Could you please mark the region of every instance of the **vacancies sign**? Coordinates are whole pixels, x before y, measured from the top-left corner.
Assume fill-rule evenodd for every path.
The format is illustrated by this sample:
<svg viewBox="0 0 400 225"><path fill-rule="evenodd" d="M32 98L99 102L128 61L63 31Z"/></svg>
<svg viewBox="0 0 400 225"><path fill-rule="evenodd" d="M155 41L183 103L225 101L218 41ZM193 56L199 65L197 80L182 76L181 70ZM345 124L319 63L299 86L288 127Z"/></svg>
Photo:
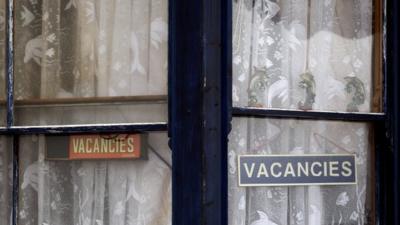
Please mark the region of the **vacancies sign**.
<svg viewBox="0 0 400 225"><path fill-rule="evenodd" d="M355 155L335 155L325 154L323 155L241 155L238 157L239 171L239 186L289 186L312 185L341 185L356 184L357 180L356 173Z"/></svg>
<svg viewBox="0 0 400 225"><path fill-rule="evenodd" d="M146 139L145 135L139 134L87 134L83 135L55 136L46 136L46 159L51 160L73 160L96 159L136 159L143 158L146 152L145 147Z"/></svg>

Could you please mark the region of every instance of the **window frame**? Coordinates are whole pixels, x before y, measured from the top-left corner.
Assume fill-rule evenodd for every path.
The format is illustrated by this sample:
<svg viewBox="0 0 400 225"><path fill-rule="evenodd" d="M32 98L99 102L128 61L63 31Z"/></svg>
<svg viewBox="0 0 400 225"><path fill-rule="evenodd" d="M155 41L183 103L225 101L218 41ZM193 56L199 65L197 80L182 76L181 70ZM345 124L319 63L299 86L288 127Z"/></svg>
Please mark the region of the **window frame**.
<svg viewBox="0 0 400 225"><path fill-rule="evenodd" d="M399 20L399 5L396 1L382 0L382 11L383 16L382 43L381 44L383 48L382 57L382 109L382 113L363 113L341 112L309 111L278 109L272 109L245 107L236 107L232 106L232 99L228 100L230 108L230 116L225 122L227 127L231 128L231 124L232 118L275 118L286 119L347 121L348 122L367 122L371 124L374 133L375 175L375 224L400 224L400 218L399 213L400 195L396 193L400 186L399 182L400 170L400 144L399 135L400 121L399 96L400 80L397 75L399 70L398 63L394 63L399 58L398 53L399 48L396 42L399 37L399 28L395 21ZM231 47L232 33L232 0L227 0L229 7L225 19L226 22L225 35L229 40L229 46L225 48L226 65L228 73L224 76L228 77L227 88L231 89L232 85L232 51ZM220 172L225 174L225 181L227 180L226 157L224 163L225 170ZM227 225L229 218L220 224ZM226 192L224 202L228 201ZM223 149L223 153L227 154L227 149ZM385 49L392 49L389 53ZM223 212L227 215L227 210Z"/></svg>
<svg viewBox="0 0 400 225"><path fill-rule="evenodd" d="M19 182L19 137L22 135L37 135L41 134L45 135L56 134L63 134L67 135L72 134L87 134L110 133L122 133L129 132L134 133L157 132L167 132L169 122L137 123L109 123L105 124L101 123L91 124L57 125L22 126L16 126L14 118L14 106L15 102L14 93L14 62L14 19L17 12L14 11L14 0L6 0L6 11L5 15L6 25L5 33L6 51L5 73L6 87L6 121L5 125L0 125L0 135L10 136L12 139L12 194L12 213L11 224L16 225L18 224ZM168 77L170 77L170 71L168 71ZM169 15L167 16L171 17L170 12L168 11ZM169 34L169 39L172 37ZM169 10L172 8L168 6Z"/></svg>

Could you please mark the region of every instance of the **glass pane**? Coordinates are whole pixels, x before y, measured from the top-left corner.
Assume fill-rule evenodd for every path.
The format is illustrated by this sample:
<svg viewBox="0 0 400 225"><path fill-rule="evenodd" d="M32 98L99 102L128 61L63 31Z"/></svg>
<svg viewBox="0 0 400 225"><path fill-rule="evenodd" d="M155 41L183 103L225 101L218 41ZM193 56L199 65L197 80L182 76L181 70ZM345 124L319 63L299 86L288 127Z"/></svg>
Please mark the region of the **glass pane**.
<svg viewBox="0 0 400 225"><path fill-rule="evenodd" d="M15 10L17 15L22 15L15 18L15 81L16 109L22 114L28 114L29 110L24 110L26 105L37 104L47 105L53 103L76 106L74 112L80 112L80 102L101 103L106 108L112 108L112 102L118 102L123 101L127 109L136 107L138 98L152 101L154 97L163 98L166 104L167 85L168 5L168 0L141 0L137 1L125 0L87 0L83 1L67 0L23 0L15 2ZM149 114L160 112L148 110ZM47 117L45 112L40 118ZM83 123L90 123L94 120L90 120ZM95 122L111 122L98 120ZM64 109L60 107L56 111Z"/></svg>
<svg viewBox="0 0 400 225"><path fill-rule="evenodd" d="M379 1L375 0L334 1L304 0L295 1L257 0L253 1L239 0L233 2L233 102L235 106L248 107L275 108L309 110L376 112L380 110L381 83L380 74L381 49L380 36L380 14Z"/></svg>
<svg viewBox="0 0 400 225"><path fill-rule="evenodd" d="M88 160L68 161L51 161L45 159L46 145L45 136L25 136L20 139L20 187L19 224L49 224L68 225L77 224L81 225L90 224L97 225L160 224L171 224L171 152L168 146L167 133L149 133L147 141L147 159Z"/></svg>
<svg viewBox="0 0 400 225"><path fill-rule="evenodd" d="M168 110L166 102L147 102L145 103L126 104L124 103L102 104L86 104L70 105L66 104L60 105L34 105L18 107L15 112L16 118L16 124L22 125L47 125L80 124L113 123L120 123L163 122L167 121L167 114Z"/></svg>
<svg viewBox="0 0 400 225"><path fill-rule="evenodd" d="M229 208L229 225L280 224L299 224L303 225L338 224L346 225L361 224L374 224L373 204L374 192L374 180L373 151L371 135L369 124L361 123L293 120L240 118L235 118L232 123L233 128L229 139L228 168L229 190L228 194ZM238 185L238 155L277 155L332 154L355 154L355 160L357 175L357 183L352 185L306 186L242 187Z"/></svg>
<svg viewBox="0 0 400 225"><path fill-rule="evenodd" d="M10 138L4 136L0 136L0 204L2 208L0 211L0 224L11 224L12 206L12 148L12 142Z"/></svg>

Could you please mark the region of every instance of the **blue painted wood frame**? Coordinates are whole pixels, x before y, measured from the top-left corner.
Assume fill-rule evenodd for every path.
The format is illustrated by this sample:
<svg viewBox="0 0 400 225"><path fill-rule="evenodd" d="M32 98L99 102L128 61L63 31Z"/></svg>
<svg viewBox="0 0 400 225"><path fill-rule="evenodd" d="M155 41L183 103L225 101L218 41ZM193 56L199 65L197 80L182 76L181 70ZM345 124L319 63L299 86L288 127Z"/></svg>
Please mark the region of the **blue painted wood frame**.
<svg viewBox="0 0 400 225"><path fill-rule="evenodd" d="M228 78L231 72L231 53L230 29L231 11L230 0L201 0L197 1L177 0L170 0L170 18L169 75L169 96L170 122L169 126L170 144L173 151L173 225L227 224L227 183L226 164L227 134L229 130L228 121L230 117L230 87Z"/></svg>
<svg viewBox="0 0 400 225"><path fill-rule="evenodd" d="M203 28L202 23L203 1L169 0L169 8L169 90L169 126L170 146L173 150L172 157L173 161L172 182L172 198L173 212L172 219L174 225L198 225L202 224L202 205L203 181L202 177L203 159L203 112L202 108L203 100L203 85L204 78L203 63Z"/></svg>
<svg viewBox="0 0 400 225"><path fill-rule="evenodd" d="M400 36L399 32L400 10L400 3L396 0L387 0L387 8L386 19L387 27L386 32L387 38L385 71L387 75L387 99L386 99L388 119L386 125L386 135L389 139L389 150L382 161L388 168L385 175L386 180L382 182L385 195L382 196L385 207L382 207L382 214L388 219L381 224L400 224L400 89L399 46Z"/></svg>
<svg viewBox="0 0 400 225"><path fill-rule="evenodd" d="M221 219L221 225L227 225L229 221L228 214L228 158L228 135L231 131L232 109L232 33L232 19L233 21L232 12L232 0L222 0L222 47L222 80L221 84L222 96L222 122L221 120L222 126L221 165L221 173L223 174L222 178L221 189L222 189L221 194L223 198L221 204L222 212Z"/></svg>

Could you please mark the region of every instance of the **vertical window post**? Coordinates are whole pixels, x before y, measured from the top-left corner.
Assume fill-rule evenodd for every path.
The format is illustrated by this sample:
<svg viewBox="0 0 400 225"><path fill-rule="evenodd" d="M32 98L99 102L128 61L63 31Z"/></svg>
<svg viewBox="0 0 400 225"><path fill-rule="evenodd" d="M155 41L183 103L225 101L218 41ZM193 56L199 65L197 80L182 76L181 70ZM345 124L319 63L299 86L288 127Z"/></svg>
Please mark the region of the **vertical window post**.
<svg viewBox="0 0 400 225"><path fill-rule="evenodd" d="M386 32L387 38L386 42L388 50L386 54L387 57L385 67L387 78L387 95L388 97L386 102L388 113L387 129L388 128L387 136L390 141L390 145L385 148L390 148L391 152L387 159L391 161L393 167L390 172L389 177L389 187L387 187L387 192L385 197L387 202L387 209L389 209L389 215L385 215L390 218L387 224L400 224L400 218L399 212L400 208L400 195L398 191L400 188L400 114L400 107L399 103L400 99L400 94L399 63L398 65L399 57L399 18L399 1L387 1L387 14L386 16L387 28Z"/></svg>
<svg viewBox="0 0 400 225"><path fill-rule="evenodd" d="M203 59L202 49L203 41L202 12L203 8L202 1L170 0L169 55L169 109L170 121L169 134L171 138L170 142L170 146L173 151L173 169L172 194L173 214L172 219L174 225L200 225L202 216L202 185L203 131L202 92L204 77L202 65Z"/></svg>
<svg viewBox="0 0 400 225"><path fill-rule="evenodd" d="M228 1L214 0L191 1L181 0L170 1L171 12L170 21L170 50L169 54L170 94L170 133L173 155L173 221L173 225L200 224L226 224L226 154L228 126L226 122L230 116L228 111L230 95L227 83L228 66L230 54L226 49L230 44L230 40L224 40L229 30L226 26L226 19L229 15Z"/></svg>

